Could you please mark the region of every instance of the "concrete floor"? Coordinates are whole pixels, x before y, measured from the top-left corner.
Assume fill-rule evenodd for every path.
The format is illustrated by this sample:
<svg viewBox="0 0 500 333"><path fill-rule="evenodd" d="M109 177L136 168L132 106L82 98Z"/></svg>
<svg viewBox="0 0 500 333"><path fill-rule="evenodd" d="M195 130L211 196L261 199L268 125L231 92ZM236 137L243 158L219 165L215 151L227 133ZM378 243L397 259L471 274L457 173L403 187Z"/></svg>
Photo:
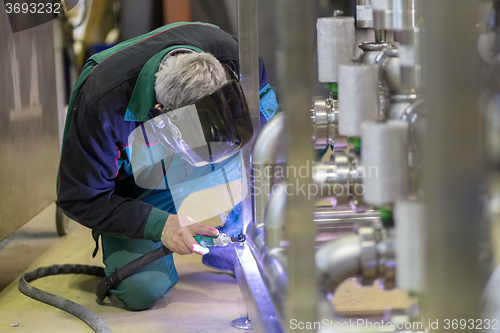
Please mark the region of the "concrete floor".
<svg viewBox="0 0 500 333"><path fill-rule="evenodd" d="M41 289L64 297L85 306L102 318L112 332L190 332L206 333L217 332L240 332L229 325L232 320L246 315L244 303L236 281L232 276L224 274L203 265L198 255L175 256L175 263L180 276L180 281L169 294L152 309L140 312L131 312L124 309L116 298L102 307L95 302L94 290L100 278L82 275L64 275L48 277L34 281L33 285ZM67 263L76 264L102 265L100 252L94 260L91 256L94 246L89 230L73 222L70 235L57 237L54 220L55 206L51 205L0 245L0 286L4 288L0 295L0 332L13 332L15 328L10 325L19 325L23 332L92 332L87 325L73 316L55 308L27 297L18 291L18 278L21 273L42 266Z"/></svg>
<svg viewBox="0 0 500 333"><path fill-rule="evenodd" d="M33 282L34 286L69 299L85 306L102 318L112 332L191 332L205 333L218 332L240 332L229 325L232 320L246 315L245 305L235 279L231 276L206 267L201 262L201 257L196 255L184 256L175 255L175 261L180 277L180 281L169 294L152 309L140 312L132 312L125 310L117 299L107 300L107 306L96 305L94 290L100 278L82 275L64 275L48 277ZM94 246L89 230L76 223L71 224L72 229L69 235L60 238L56 233L54 216L55 212L55 205L51 205L6 240L0 244L0 291L0 328L0 332L9 332L21 328L23 332L92 332L86 324L67 313L27 297L18 291L18 279L21 274L41 266L70 263L102 265L100 252L94 260L91 256ZM375 287L359 287L355 280L351 279L342 284L333 299L334 307L344 316L380 315L388 308L406 308L413 302L403 291L397 290L387 292Z"/></svg>

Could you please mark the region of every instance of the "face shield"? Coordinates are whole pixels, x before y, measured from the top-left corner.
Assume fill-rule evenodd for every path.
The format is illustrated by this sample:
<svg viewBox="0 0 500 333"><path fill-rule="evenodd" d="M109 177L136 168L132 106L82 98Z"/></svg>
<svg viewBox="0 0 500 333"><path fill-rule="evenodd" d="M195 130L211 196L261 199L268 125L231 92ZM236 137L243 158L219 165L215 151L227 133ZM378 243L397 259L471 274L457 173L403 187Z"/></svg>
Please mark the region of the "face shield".
<svg viewBox="0 0 500 333"><path fill-rule="evenodd" d="M239 151L244 145L250 141L253 135L253 129L249 111L241 86L235 75L230 69L225 69L228 74L228 82L214 92L198 100L193 104L156 116L149 121L155 137L163 146L177 153L190 164L197 167L224 161Z"/></svg>
<svg viewBox="0 0 500 333"><path fill-rule="evenodd" d="M199 222L231 210L247 196L248 191L245 167L240 149L253 137L253 130L250 116L243 92L232 70L225 69L228 73L228 82L211 94L203 97L191 105L161 114L155 109L150 110L150 120L140 124L129 136L125 152L130 160L130 165L124 166L132 171L137 186L151 190L142 200L163 210L189 216Z"/></svg>

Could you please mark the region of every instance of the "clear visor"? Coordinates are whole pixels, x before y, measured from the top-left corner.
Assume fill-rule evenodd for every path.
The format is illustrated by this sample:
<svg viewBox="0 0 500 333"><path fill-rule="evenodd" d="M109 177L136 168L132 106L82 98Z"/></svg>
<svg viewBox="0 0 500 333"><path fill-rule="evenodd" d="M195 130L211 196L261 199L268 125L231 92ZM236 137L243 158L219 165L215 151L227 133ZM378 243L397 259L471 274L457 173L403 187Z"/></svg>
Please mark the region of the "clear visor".
<svg viewBox="0 0 500 333"><path fill-rule="evenodd" d="M124 169L132 171L136 185L142 188L155 190L143 200L167 211L175 211L179 214L187 215L199 222L232 209L246 197L248 192L246 173L240 150L253 137L253 130L247 105L239 83L233 75L228 82L215 92L200 99L191 105L158 115L155 109L150 112L151 120L140 124L129 136L125 152L130 160L130 165L123 165ZM170 196L174 207L168 206L171 202L164 198Z"/></svg>
<svg viewBox="0 0 500 333"><path fill-rule="evenodd" d="M253 130L249 111L239 81L231 80L215 92L200 99L193 104L160 115L153 118L149 122L154 135L163 145L179 154L193 166L202 166L212 163L219 163L229 158L241 149L243 145L250 141L253 135Z"/></svg>

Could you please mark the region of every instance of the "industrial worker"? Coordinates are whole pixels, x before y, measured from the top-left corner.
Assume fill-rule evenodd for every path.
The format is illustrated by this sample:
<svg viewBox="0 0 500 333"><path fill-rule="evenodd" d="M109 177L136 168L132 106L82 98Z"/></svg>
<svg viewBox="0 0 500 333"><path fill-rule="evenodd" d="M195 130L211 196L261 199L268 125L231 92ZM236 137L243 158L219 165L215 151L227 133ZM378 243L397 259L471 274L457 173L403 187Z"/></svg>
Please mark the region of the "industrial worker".
<svg viewBox="0 0 500 333"><path fill-rule="evenodd" d="M92 229L97 251L98 239L101 235L103 261L107 275L142 255L164 245L175 253L184 255L193 253L194 234L218 235L217 229L195 222L188 216L178 216L171 183L181 184L184 199L190 192L208 187L204 180L209 173L235 162L236 151L241 149L242 140L233 138L252 126L242 115L229 114L229 123L222 123L233 136L221 132L219 127L203 128L204 133L211 133L235 151L222 150L216 155L214 145L202 163L187 163L191 157L200 158L193 147L186 149L183 145L190 144L188 139L175 138L174 147L161 150L176 152L158 164L163 169L173 170L165 187L148 189L137 182L141 176L136 172L140 147L133 148L137 139L130 134L148 126L163 130L162 116L202 101L211 108L208 112L215 117L231 109L234 102L240 108L244 106L234 75L239 72L237 41L233 36L210 24L194 23L175 23L122 43L91 57L87 62L71 94L64 134L62 154L58 177L58 204L69 217L83 225ZM167 294L179 279L171 254L142 268L135 274L116 285L111 292L131 310L146 310ZM278 111L273 89L269 85L265 70L261 61L260 71L261 123L265 123ZM227 252L208 254L204 263L220 269L231 269ZM238 206L230 215L231 229L238 223ZM187 136L181 125L173 125L177 116L169 116L170 129L178 126L182 135ZM144 149L159 146L149 138L142 138L150 142L142 142ZM227 98L226 89L232 89L233 96ZM147 166L139 170L152 170L156 166ZM222 256L220 266L216 255ZM216 110L217 105L225 110Z"/></svg>

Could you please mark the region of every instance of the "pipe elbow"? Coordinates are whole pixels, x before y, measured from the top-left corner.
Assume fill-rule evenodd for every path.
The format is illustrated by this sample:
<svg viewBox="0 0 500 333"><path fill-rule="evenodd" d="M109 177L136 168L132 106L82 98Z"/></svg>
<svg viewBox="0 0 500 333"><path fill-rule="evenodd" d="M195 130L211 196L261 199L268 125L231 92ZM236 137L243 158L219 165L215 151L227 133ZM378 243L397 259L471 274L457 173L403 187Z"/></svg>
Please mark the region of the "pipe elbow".
<svg viewBox="0 0 500 333"><path fill-rule="evenodd" d="M320 271L323 279L323 288L329 292L334 292L339 285L348 278L358 276L361 272L361 263L360 259L361 255L361 248L360 239L357 234L352 234L331 241L322 246L316 253L315 260L317 269Z"/></svg>

